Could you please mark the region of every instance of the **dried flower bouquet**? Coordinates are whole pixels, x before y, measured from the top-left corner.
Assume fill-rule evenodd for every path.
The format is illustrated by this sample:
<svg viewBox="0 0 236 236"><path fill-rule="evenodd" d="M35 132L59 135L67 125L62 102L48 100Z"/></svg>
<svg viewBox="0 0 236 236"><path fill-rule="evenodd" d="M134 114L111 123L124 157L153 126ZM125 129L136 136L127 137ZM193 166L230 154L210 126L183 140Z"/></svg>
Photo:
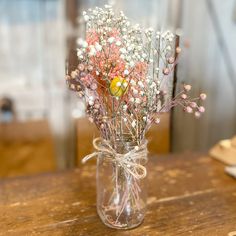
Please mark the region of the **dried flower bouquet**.
<svg viewBox="0 0 236 236"><path fill-rule="evenodd" d="M79 63L76 69L66 76L69 88L78 93L79 97L84 98L86 105L86 112L90 121L95 123L102 137L94 140L94 146L97 151L85 157L84 161L98 155L98 167L101 171L98 175L98 184L105 192L98 194L98 212L104 223L111 227L118 228L131 228L139 224L143 220L145 205L145 198L142 194L141 182L146 175L145 164L147 160L147 152L145 134L152 124L160 122L159 113L166 112L178 105L185 111L199 117L206 109L199 103L207 98L204 92L194 99L189 96L191 85L183 84L183 90L174 97L171 97L173 71L177 62L181 49L175 46L176 36L169 31L163 32L156 32L152 29L142 30L139 25L132 25L122 11L117 16L109 5L105 5L104 9L97 7L82 13L86 24L86 39L77 39L78 46L77 53ZM110 182L111 190L107 191L103 178L107 175L102 168L108 168L110 163L112 180ZM109 196L107 200L106 194Z"/></svg>

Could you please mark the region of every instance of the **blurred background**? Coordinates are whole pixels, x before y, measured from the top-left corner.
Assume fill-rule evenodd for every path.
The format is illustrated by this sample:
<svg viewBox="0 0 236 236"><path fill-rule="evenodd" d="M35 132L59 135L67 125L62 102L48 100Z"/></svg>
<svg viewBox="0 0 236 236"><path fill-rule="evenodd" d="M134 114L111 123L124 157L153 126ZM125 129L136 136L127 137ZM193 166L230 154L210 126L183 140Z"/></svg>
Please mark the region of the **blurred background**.
<svg viewBox="0 0 236 236"><path fill-rule="evenodd" d="M150 138L150 153L155 154L160 154L172 152L206 152L219 140L233 137L236 133L236 5L236 0L128 0L33 0L0 0L0 177L5 177L34 174L79 166L82 157L92 151L91 141L98 134L95 127L89 124L84 115L84 109L83 105L74 94L68 91L64 79L66 58L70 58L71 51L75 49L75 41L77 37L83 35L83 25L81 21L81 13L88 8L103 5L108 3L113 5L116 12L121 10L134 22L139 23L145 27L164 30L171 29L181 33L180 42L182 49L181 59L176 72L177 78L176 93L183 82L193 85L192 95L207 92L208 98L205 103L206 111L201 119L196 119L183 113L181 109L177 109L169 114L163 114L162 121L158 127L153 127L148 134Z"/></svg>

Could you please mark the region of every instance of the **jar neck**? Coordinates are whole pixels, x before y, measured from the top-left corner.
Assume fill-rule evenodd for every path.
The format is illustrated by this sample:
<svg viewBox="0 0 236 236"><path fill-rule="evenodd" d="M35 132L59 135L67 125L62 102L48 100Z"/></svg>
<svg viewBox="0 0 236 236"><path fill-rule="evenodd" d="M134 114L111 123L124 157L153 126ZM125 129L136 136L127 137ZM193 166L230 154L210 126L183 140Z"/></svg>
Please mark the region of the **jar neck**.
<svg viewBox="0 0 236 236"><path fill-rule="evenodd" d="M135 147L140 145L139 144L136 139L135 141L131 135L125 135L120 139L116 139L116 140L111 142L112 147L116 150L117 153L124 154L129 152L135 148Z"/></svg>

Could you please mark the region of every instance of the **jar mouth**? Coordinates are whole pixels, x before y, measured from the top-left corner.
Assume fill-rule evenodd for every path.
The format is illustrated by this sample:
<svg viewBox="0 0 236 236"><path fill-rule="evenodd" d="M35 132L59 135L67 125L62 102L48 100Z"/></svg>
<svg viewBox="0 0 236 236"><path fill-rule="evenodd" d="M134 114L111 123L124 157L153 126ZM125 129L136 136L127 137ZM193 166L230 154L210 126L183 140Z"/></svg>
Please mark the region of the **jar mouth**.
<svg viewBox="0 0 236 236"><path fill-rule="evenodd" d="M111 142L112 146L117 152L117 153L124 154L132 150L137 146L139 146L139 144L137 140L134 140L133 136L129 134L125 134L121 136L123 137L122 138L116 139L117 140Z"/></svg>

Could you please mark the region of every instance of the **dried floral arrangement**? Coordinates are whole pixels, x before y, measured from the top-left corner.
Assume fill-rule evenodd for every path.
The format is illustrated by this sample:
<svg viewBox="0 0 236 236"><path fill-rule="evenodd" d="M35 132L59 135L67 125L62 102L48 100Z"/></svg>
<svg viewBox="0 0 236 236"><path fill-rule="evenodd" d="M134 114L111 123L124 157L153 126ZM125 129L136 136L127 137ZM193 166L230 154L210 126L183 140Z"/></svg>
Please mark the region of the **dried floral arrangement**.
<svg viewBox="0 0 236 236"><path fill-rule="evenodd" d="M197 98L191 98L189 94L191 86L184 83L183 90L174 97L171 97L171 87L174 69L178 59L181 49L175 46L176 36L169 31L163 32L155 32L151 28L144 30L138 25L132 25L122 11L117 16L111 7L106 5L104 9L96 7L95 9L89 9L88 12L83 12L84 19L86 23L86 38L77 40L78 45L77 52L79 63L76 69L66 76L66 79L70 89L77 92L80 98L84 98L86 105L86 112L90 121L95 123L101 134L102 141L99 139L100 144L94 143L95 147L99 150L99 145L103 144L107 149L119 154L117 139L124 143L131 140L135 145L135 149L138 151L141 145L145 144L145 134L152 124L160 122L159 115L162 112L167 112L177 105L182 107L185 112L194 114L197 118L205 111L204 107L200 104L202 100L206 100L206 94L202 93ZM146 175L146 170L139 166L133 165L134 161L131 156L128 163L129 168L124 175L131 174L133 178L134 194L134 198L137 202L137 181ZM116 211L118 219L124 206L119 205L120 210ZM118 220L112 223L118 225ZM117 164L123 165L121 161ZM128 201L123 200L123 204ZM92 154L88 159L95 155ZM118 176L114 177L117 181Z"/></svg>
<svg viewBox="0 0 236 236"><path fill-rule="evenodd" d="M78 43L77 55L80 63L76 69L66 76L69 88L77 92L80 97L84 97L87 109L86 111L90 121L95 123L104 139L111 140L122 139L124 133L128 133L140 144L146 132L150 127L152 123L159 123L160 121L158 114L162 112L166 112L177 105L182 106L184 111L190 113L194 113L198 118L205 109L196 102L206 99L206 95L201 93L199 97L191 99L188 93L191 89L191 85L183 85L183 90L171 99L168 89L167 82L177 62L178 56L181 51L179 47L175 48L175 35L168 31L154 33L153 29L149 28L143 32L138 24L133 26L122 12L116 17L111 7L106 6L106 9L96 8L83 13L86 24L86 40L79 38Z"/></svg>

